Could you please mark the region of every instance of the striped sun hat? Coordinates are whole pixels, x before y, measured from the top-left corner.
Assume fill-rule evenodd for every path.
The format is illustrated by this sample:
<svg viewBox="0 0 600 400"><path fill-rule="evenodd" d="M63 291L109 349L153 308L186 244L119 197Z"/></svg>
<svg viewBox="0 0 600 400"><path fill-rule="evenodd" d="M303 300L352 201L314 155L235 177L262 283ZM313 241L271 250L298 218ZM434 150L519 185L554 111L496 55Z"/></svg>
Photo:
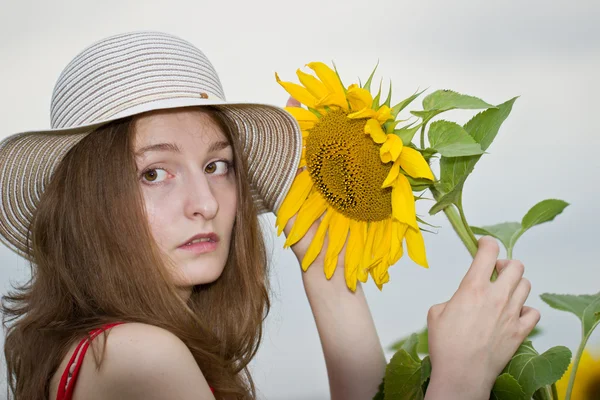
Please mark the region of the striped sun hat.
<svg viewBox="0 0 600 400"><path fill-rule="evenodd" d="M54 88L50 109L51 129L18 133L8 137L0 143L0 196L2 203L0 215L0 240L12 250L27 258L31 253L27 243L27 234L37 204L56 167L66 153L84 137L98 127L111 121L153 110L181 107L210 105L218 108L225 123L234 136L239 138L247 160L249 177L253 198L259 212L276 212L292 183L301 154L302 140L301 132L294 118L282 108L269 105L227 102L217 73L203 52L188 42L172 35L158 32L133 32L110 37L97 42L83 50L63 70Z"/></svg>

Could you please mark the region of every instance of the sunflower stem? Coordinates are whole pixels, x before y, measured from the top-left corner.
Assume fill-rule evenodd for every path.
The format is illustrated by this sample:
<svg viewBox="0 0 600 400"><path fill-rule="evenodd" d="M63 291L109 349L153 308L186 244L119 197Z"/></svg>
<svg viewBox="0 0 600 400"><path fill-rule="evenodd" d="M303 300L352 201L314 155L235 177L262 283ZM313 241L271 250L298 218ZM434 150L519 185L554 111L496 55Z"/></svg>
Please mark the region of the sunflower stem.
<svg viewBox="0 0 600 400"><path fill-rule="evenodd" d="M473 240L475 236L470 236L466 229L463 221L460 215L454 206L450 205L443 210L445 214L453 228L468 250L472 257L474 257L477 251L477 241ZM432 186L430 190L434 198L438 201L443 196L436 188Z"/></svg>
<svg viewBox="0 0 600 400"><path fill-rule="evenodd" d="M582 340L573 361L573 365L569 379L568 385L565 397L565 400L570 400L575 380L579 362L584 350L588 340L589 336L582 335Z"/></svg>
<svg viewBox="0 0 600 400"><path fill-rule="evenodd" d="M427 122L428 121L423 121L422 127L421 128L420 139L420 143L421 149L425 149L425 129Z"/></svg>

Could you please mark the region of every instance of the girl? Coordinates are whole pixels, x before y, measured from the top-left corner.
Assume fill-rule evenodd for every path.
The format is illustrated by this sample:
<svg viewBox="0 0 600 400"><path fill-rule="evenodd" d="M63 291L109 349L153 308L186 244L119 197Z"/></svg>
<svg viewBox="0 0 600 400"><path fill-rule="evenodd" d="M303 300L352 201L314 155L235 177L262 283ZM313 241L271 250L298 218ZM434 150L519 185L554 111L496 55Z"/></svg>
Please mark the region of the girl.
<svg viewBox="0 0 600 400"><path fill-rule="evenodd" d="M259 347L263 320L269 309L267 259L256 215L266 211L276 212L295 176L301 149L301 133L293 118L282 109L266 105L226 103L216 71L200 50L175 36L155 32L137 32L110 37L88 47L67 65L54 88L51 111L52 130L15 134L0 143L1 236L4 243L32 262L32 279L3 298L9 391L15 399L81 400L120 399L253 399L256 393L247 366ZM523 306L531 288L518 261L497 260L498 246L489 238L483 238L473 264L451 301L432 307L428 316L432 374L426 399L487 399L495 379L540 317L536 310ZM372 399L383 377L386 361L361 287L354 294L346 288L343 276L344 250L333 278L328 282L321 271L325 249L302 280L317 324L326 362L332 399ZM314 225L292 251L302 260L316 229ZM500 277L494 284L488 280L494 268L499 269Z"/></svg>

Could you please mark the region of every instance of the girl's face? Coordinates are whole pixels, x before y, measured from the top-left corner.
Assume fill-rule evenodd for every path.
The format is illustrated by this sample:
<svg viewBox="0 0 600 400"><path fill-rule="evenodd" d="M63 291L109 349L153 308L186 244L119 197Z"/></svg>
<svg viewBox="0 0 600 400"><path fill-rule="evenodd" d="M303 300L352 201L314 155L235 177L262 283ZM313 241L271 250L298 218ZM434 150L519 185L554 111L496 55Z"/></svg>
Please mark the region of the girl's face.
<svg viewBox="0 0 600 400"><path fill-rule="evenodd" d="M233 150L225 134L208 113L199 109L183 108L144 114L134 119L135 140L134 149L138 172L138 177L152 234L159 247L175 266L173 276L177 286L189 293L194 285L215 281L221 274L227 260L237 204L237 193L233 165Z"/></svg>

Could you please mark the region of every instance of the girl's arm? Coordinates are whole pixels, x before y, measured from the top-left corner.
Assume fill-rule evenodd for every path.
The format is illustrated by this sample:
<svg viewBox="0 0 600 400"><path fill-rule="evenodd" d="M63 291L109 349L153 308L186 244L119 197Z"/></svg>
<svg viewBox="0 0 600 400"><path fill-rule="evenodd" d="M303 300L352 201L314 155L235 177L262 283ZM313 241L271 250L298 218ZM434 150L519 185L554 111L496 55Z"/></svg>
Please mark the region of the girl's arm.
<svg viewBox="0 0 600 400"><path fill-rule="evenodd" d="M336 271L330 281L325 278L323 267L323 260L321 255L302 276L305 290L314 316L324 354L329 380L331 399L359 400L372 399L376 393L385 373L386 361L360 281L354 294L347 288L344 277L343 262L343 250Z"/></svg>

